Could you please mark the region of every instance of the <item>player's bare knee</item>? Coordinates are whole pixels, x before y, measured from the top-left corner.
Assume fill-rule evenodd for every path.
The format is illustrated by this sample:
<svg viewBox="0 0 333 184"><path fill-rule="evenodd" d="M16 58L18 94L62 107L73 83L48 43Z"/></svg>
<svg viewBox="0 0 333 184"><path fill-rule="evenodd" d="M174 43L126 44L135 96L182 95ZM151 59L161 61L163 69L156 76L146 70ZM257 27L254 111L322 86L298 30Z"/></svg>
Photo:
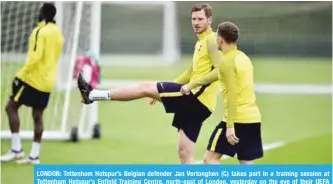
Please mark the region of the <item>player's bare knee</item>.
<svg viewBox="0 0 333 184"><path fill-rule="evenodd" d="M207 155L205 155L203 159L204 164L210 164L214 162L214 159L211 157Z"/></svg>
<svg viewBox="0 0 333 184"><path fill-rule="evenodd" d="M178 147L178 152L180 159L182 162L182 164L188 164L192 162L193 160L193 150L191 146L183 142L184 143L180 143Z"/></svg>
<svg viewBox="0 0 333 184"><path fill-rule="evenodd" d="M220 160L222 156L221 154L216 153L209 151L204 155L204 156L203 160L204 164L219 164L220 162Z"/></svg>
<svg viewBox="0 0 333 184"><path fill-rule="evenodd" d="M215 158L210 158L204 157L203 161L205 165L206 164L220 164L220 160Z"/></svg>
<svg viewBox="0 0 333 184"><path fill-rule="evenodd" d="M43 116L43 110L39 109L33 109L33 113L32 114L35 125L36 126L43 126L38 124L42 124Z"/></svg>
<svg viewBox="0 0 333 184"><path fill-rule="evenodd" d="M9 103L8 103L5 108L5 109L8 115L11 111L11 108Z"/></svg>
<svg viewBox="0 0 333 184"><path fill-rule="evenodd" d="M42 118L41 114L35 113L33 113L33 119L35 123L35 124L39 124L41 122Z"/></svg>
<svg viewBox="0 0 333 184"><path fill-rule="evenodd" d="M183 158L184 157L185 157L187 153L186 154L186 149L182 146L178 146L178 154L182 160Z"/></svg>
<svg viewBox="0 0 333 184"><path fill-rule="evenodd" d="M138 84L138 87L137 92L141 94L142 96L146 96L148 93L147 87L148 89L149 87L149 82L142 82Z"/></svg>
<svg viewBox="0 0 333 184"><path fill-rule="evenodd" d="M187 150L183 149L179 149L178 153L179 155L180 161L181 159L181 164L186 164L191 163L192 157L192 156Z"/></svg>
<svg viewBox="0 0 333 184"><path fill-rule="evenodd" d="M9 101L6 106L6 108L5 108L7 113L10 113L18 109L16 108L15 104L11 101Z"/></svg>
<svg viewBox="0 0 333 184"><path fill-rule="evenodd" d="M34 123L35 127L34 125L34 132L38 134L42 134L42 133L44 129L42 121L42 115L37 113L33 115Z"/></svg>
<svg viewBox="0 0 333 184"><path fill-rule="evenodd" d="M178 152L180 159L184 160L184 161L188 159L189 159L189 158L192 154L190 149L185 145L179 145L178 148Z"/></svg>
<svg viewBox="0 0 333 184"><path fill-rule="evenodd" d="M156 82L147 81L145 82L141 82L138 86L138 92L143 96L148 97L155 98L158 93L157 91L157 87Z"/></svg>

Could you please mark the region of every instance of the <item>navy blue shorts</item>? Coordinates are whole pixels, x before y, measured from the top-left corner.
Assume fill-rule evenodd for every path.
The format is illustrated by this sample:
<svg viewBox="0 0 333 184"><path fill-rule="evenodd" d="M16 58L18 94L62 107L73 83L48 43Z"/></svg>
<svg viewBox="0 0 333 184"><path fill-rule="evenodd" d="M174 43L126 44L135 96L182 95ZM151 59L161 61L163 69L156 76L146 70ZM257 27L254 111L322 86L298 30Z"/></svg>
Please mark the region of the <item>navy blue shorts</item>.
<svg viewBox="0 0 333 184"><path fill-rule="evenodd" d="M39 108L43 109L47 107L49 100L50 93L43 92L36 89L24 82L18 78L13 79L12 88L12 94L10 97L10 99L14 100L17 104L21 105L25 105L29 107L38 108Z"/></svg>
<svg viewBox="0 0 333 184"><path fill-rule="evenodd" d="M164 107L167 114L168 113L174 113L174 118L172 124L172 126L176 127L178 130L182 129L187 137L194 142L196 142L200 132L203 122L211 115L211 111L204 105L198 100L197 95L193 95L192 93L188 95L181 95L180 90L182 85L176 83L168 82L157 82L157 88Z"/></svg>
<svg viewBox="0 0 333 184"><path fill-rule="evenodd" d="M253 123L235 123L235 130L236 136L240 139L238 143L234 146L229 143L226 137L226 123L222 121L222 122L217 125L210 138L207 148L207 150L229 156L234 157L237 153L237 158L240 160L244 160L249 161L257 159L263 157L263 148L261 134L261 122Z"/></svg>

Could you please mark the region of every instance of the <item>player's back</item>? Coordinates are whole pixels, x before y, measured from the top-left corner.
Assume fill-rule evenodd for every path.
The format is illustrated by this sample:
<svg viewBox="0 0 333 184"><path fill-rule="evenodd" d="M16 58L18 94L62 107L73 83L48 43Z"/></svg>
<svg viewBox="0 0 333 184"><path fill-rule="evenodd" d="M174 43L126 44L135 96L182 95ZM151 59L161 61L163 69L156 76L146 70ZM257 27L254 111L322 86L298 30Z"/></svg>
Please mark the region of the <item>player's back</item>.
<svg viewBox="0 0 333 184"><path fill-rule="evenodd" d="M48 23L40 24L35 28L30 36L29 41L29 47L28 54L26 62L24 66L19 72L16 76L28 84L40 91L47 92L51 92L55 85L58 66L58 62L62 51L64 41L63 36L61 30L57 27L55 23L51 22Z"/></svg>
<svg viewBox="0 0 333 184"><path fill-rule="evenodd" d="M209 38L215 41L216 37L216 33L214 32L210 29L208 29L203 33L199 35L199 38L195 46L195 50L193 56L192 72L191 75L190 79L191 81L201 77L212 71L214 67L214 64L208 52L208 46L207 42ZM212 83L207 86L201 86L194 89L191 91L195 94L199 93L203 93L197 98L206 106L207 106L210 111L214 111L215 109L218 90L219 85L217 81Z"/></svg>
<svg viewBox="0 0 333 184"><path fill-rule="evenodd" d="M226 53L222 54L223 61L220 67L223 67L223 62L234 62L235 69L236 75L236 83L237 107L235 121L236 122L242 123L261 122L261 115L258 107L256 103L256 99L254 85L254 72L253 65L249 57L243 52L235 48ZM226 108L227 103L228 87L222 76L222 90L223 100ZM227 111L226 114L227 116Z"/></svg>

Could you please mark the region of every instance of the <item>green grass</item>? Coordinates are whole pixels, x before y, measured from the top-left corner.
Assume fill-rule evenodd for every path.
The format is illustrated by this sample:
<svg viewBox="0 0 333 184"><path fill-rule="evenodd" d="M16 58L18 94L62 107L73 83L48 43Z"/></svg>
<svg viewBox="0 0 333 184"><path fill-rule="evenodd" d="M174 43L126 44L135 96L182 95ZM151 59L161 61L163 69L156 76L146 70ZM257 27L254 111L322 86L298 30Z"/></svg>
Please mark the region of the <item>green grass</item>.
<svg viewBox="0 0 333 184"><path fill-rule="evenodd" d="M255 81L258 83L270 82L271 83L305 83L328 84L332 84L332 58L294 58L296 57L287 58L283 57L277 58L265 57L267 58L259 57L251 57L255 68ZM183 57L180 61L173 65L161 68L161 66L140 67L136 67L102 66L102 79L125 79L134 80L132 79L141 80L171 80L179 76L189 65L192 60L190 57ZM2 62L2 77L9 80L14 76L16 72L22 65L22 63L6 63Z"/></svg>
<svg viewBox="0 0 333 184"><path fill-rule="evenodd" d="M78 143L44 141L42 145L41 158L41 163L58 164L155 164L159 163L168 164L179 163L176 150L177 138L176 130L171 125L172 115L165 114L162 105L149 106L146 99L126 103L116 102L99 102L99 119L102 125L102 139L82 141ZM263 143L270 143L278 141L286 142L286 146L265 152L265 157L256 162L262 164L332 164L332 95L291 95L269 94L257 94L257 100L263 116ZM331 84L331 62L327 59L292 59L288 60L269 58L253 58L256 70L256 81L268 83L294 83ZM178 76L186 67L188 63L184 61L179 64L162 70L155 67L132 68L114 67L103 68L104 79L152 79L157 80L172 79ZM18 166L14 163L5 163L1 165L2 173L1 182L7 184L20 184L33 183L33 166ZM204 124L196 146L196 158L200 159L204 154L210 134L221 118L223 111L221 103L219 103L215 113ZM2 140L1 153L6 152L10 147L10 140ZM72 100L71 116L76 118L75 109L78 105L77 99ZM23 141L24 152L29 153L31 145L31 141ZM6 74L13 75L13 70L2 70L2 76ZM221 163L232 164L237 162L234 158ZM4 101L6 97L2 92L2 112L4 112ZM4 121L7 117L2 113L1 117ZM10 85L2 85L2 90Z"/></svg>
<svg viewBox="0 0 333 184"><path fill-rule="evenodd" d="M255 81L258 83L264 83L268 82L273 83L301 83L332 84L332 60L329 58L261 58L253 57L252 59L255 69ZM106 79L137 79L152 80L150 79L159 80L171 80L175 78L187 68L191 61L190 56L182 59L179 63L161 69L161 67L112 67L102 68L103 73L102 77Z"/></svg>

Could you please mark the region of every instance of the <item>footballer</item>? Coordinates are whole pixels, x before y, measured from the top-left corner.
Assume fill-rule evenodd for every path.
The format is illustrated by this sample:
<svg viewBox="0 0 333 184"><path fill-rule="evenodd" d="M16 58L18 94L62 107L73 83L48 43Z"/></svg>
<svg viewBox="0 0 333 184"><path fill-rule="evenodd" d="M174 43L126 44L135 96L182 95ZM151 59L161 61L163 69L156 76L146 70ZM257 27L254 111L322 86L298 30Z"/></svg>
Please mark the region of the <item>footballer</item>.
<svg viewBox="0 0 333 184"><path fill-rule="evenodd" d="M39 163L40 145L43 132L43 113L48 104L50 95L55 85L58 65L58 61L62 51L64 41L62 33L56 24L54 20L56 13L56 9L54 5L50 3L44 3L39 10L39 19L37 27L34 28L29 38L29 47L25 64L17 74L12 83L12 94L6 106L6 112L9 120L9 124L11 132L11 149L5 154L1 156L1 161L5 162L24 157L24 152L21 145L20 135L19 134L20 122L18 112L19 108L24 105L32 108L32 117L34 121L34 133L31 151L28 157L16 162L20 164L30 163L34 164Z"/></svg>

